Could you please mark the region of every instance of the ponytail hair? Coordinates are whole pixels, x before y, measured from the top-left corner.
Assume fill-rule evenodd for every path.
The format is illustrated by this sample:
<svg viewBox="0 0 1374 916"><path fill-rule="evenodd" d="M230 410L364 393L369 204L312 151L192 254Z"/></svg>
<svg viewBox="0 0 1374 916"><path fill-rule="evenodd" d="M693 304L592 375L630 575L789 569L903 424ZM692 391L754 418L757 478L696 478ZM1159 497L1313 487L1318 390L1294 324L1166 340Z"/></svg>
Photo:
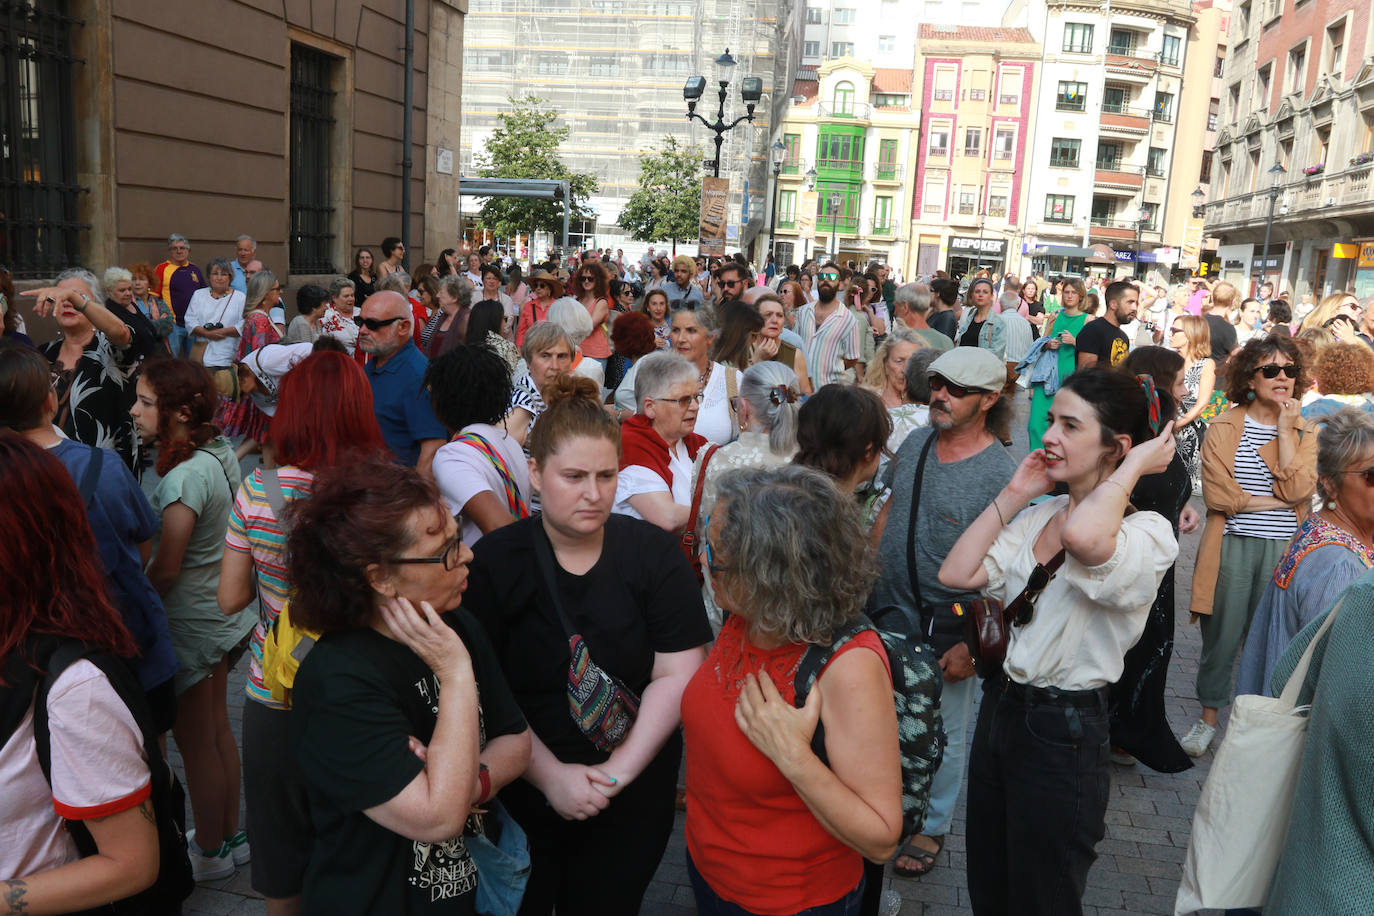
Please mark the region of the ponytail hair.
<svg viewBox="0 0 1374 916"><path fill-rule="evenodd" d="M592 380L582 376L573 376L565 373L558 376L542 393L546 406L529 432L529 454L541 468L550 456L568 440L577 437L601 438L612 442L619 456L621 440L619 424L601 403L600 387Z"/></svg>
<svg viewBox="0 0 1374 916"><path fill-rule="evenodd" d="M220 429L211 422L219 402L219 393L210 374L203 365L187 359L162 359L146 363L142 369L142 377L152 389L157 400L158 420L158 456L155 471L164 477L170 470L189 458L197 449L220 435ZM175 412L184 409L188 416L185 424L190 434L184 439L174 438L171 433Z"/></svg>

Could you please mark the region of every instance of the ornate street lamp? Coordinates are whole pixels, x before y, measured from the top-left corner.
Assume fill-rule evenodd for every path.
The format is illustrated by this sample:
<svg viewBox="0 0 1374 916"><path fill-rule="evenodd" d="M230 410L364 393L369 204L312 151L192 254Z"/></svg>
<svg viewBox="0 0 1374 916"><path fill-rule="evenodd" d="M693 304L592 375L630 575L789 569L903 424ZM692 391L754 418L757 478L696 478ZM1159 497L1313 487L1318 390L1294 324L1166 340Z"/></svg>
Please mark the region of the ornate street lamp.
<svg viewBox="0 0 1374 916"><path fill-rule="evenodd" d="M746 104L746 114L728 123L725 120L725 106L729 82L728 73L737 63L727 49L715 62L718 73L718 89L719 105L717 118L714 124L695 112L696 105L703 95L706 87L706 79L698 75L689 78L684 85L683 94L688 106L687 117L699 121L714 133L715 156L713 162L713 176L719 177L721 152L724 134L743 121L753 121L755 107L762 97L762 79L758 77L746 77L741 80L740 87L741 98Z"/></svg>

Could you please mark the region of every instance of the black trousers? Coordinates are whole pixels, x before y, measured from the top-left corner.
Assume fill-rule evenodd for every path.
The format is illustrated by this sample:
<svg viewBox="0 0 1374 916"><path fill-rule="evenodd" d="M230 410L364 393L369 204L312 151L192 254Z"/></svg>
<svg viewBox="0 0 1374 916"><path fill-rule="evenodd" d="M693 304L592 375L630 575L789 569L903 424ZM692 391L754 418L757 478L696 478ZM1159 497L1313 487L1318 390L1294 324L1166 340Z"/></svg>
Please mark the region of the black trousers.
<svg viewBox="0 0 1374 916"><path fill-rule="evenodd" d="M638 916L645 891L662 859L674 825L676 788L682 755L681 732L674 734L644 772L618 795L603 812L585 821L565 821L548 805L540 792L521 779L503 789L500 797L529 838L532 869L518 916L548 916L556 909L559 916Z"/></svg>
<svg viewBox="0 0 1374 916"><path fill-rule="evenodd" d="M1087 873L1096 857L1094 846L1104 836L1109 789L1109 719L1106 688L1061 694L1009 685L1000 677L986 683L971 751L968 795L967 876L972 907L976 916L1073 916L1080 913Z"/></svg>

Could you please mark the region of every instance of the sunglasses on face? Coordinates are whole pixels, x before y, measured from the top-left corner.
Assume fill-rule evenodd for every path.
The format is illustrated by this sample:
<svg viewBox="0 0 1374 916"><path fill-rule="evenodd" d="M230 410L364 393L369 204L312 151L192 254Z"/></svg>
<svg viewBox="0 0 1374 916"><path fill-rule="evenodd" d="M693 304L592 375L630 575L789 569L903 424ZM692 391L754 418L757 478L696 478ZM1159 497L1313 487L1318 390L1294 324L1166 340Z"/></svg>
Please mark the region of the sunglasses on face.
<svg viewBox="0 0 1374 916"><path fill-rule="evenodd" d="M834 281L839 279L839 275L837 272L830 271L826 272L822 272L817 275L818 279Z"/></svg>
<svg viewBox="0 0 1374 916"><path fill-rule="evenodd" d="M946 390L952 397L961 398L971 395L980 395L990 393L984 390L955 384L937 374L929 375L928 383L932 392Z"/></svg>
<svg viewBox="0 0 1374 916"><path fill-rule="evenodd" d="M403 557L395 558L390 561L394 564L437 564L442 563L445 569L451 571L457 568L459 557L458 549L462 543L460 536L455 535L445 546L441 553L435 556L423 557Z"/></svg>
<svg viewBox="0 0 1374 916"><path fill-rule="evenodd" d="M1285 365L1269 364L1259 367L1256 371L1261 374L1265 379L1275 379L1281 371L1288 379L1294 379L1299 375L1300 369L1296 364L1289 363Z"/></svg>
<svg viewBox="0 0 1374 916"><path fill-rule="evenodd" d="M358 323L373 331L377 331L394 323L403 320L405 316L399 316L386 319L375 319L362 317L358 319Z"/></svg>
<svg viewBox="0 0 1374 916"><path fill-rule="evenodd" d="M702 400L702 395L698 393L680 398L653 398L653 400L666 403L674 403L684 410L691 406L692 402L698 402Z"/></svg>

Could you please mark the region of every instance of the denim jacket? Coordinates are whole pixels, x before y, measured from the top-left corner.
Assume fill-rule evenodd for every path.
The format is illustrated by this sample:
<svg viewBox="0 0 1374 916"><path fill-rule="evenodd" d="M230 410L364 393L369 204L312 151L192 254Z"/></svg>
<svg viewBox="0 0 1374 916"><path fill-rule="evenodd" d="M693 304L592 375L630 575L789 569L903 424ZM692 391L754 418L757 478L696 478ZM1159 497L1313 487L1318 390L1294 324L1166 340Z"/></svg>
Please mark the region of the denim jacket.
<svg viewBox="0 0 1374 916"><path fill-rule="evenodd" d="M1006 326L1000 314L990 311L978 335L978 347L991 351L1000 360L1005 361L1007 338ZM971 323L977 309L971 305L963 309L955 340L956 346Z"/></svg>

